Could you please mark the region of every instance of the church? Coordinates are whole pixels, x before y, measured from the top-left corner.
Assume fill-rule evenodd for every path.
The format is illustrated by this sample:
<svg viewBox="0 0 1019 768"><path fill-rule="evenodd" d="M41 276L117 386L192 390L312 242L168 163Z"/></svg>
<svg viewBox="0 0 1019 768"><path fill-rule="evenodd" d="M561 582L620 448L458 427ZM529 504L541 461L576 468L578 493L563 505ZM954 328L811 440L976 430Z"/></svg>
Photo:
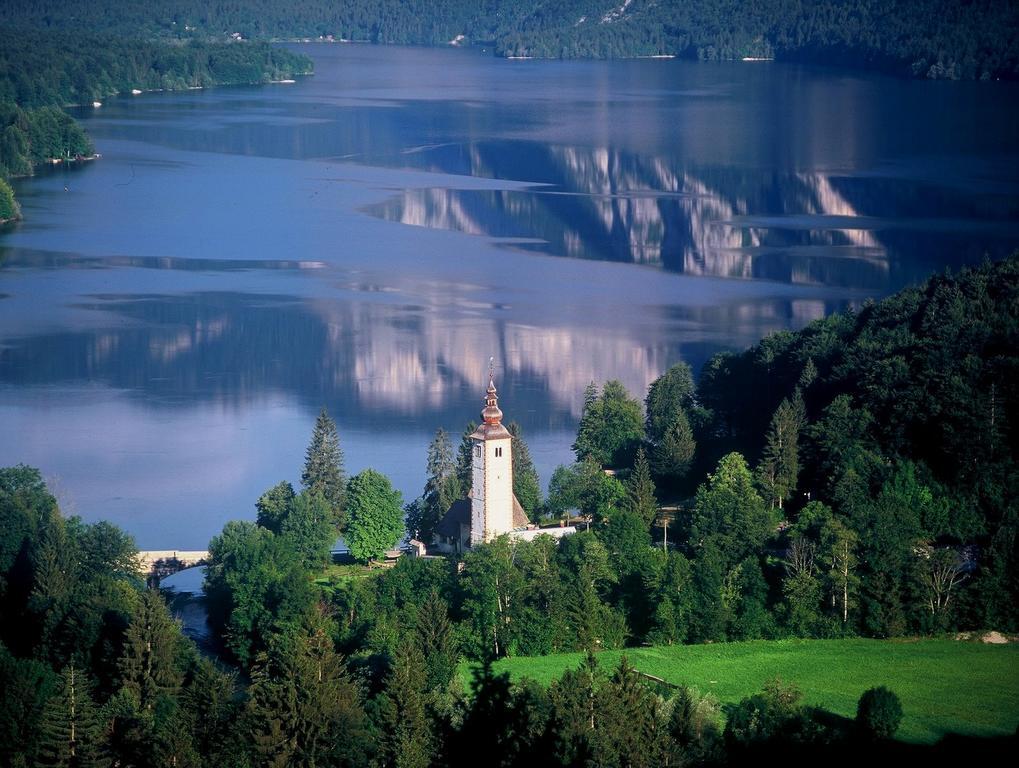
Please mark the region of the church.
<svg viewBox="0 0 1019 768"><path fill-rule="evenodd" d="M513 538L532 539L539 534L548 534L558 538L576 531L574 527L564 527L540 529L531 523L513 491L512 436L502 423L503 413L499 407L493 372L491 369L480 426L469 436L472 443L472 486L466 497L453 503L438 524L429 550L438 553L459 553L478 543L484 543L504 534L510 534Z"/></svg>

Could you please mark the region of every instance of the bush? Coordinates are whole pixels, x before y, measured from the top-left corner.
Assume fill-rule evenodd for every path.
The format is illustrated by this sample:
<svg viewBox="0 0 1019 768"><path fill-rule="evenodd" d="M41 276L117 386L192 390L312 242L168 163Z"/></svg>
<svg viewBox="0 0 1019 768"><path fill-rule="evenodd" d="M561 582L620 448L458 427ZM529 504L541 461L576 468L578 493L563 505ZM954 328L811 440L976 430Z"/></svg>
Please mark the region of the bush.
<svg viewBox="0 0 1019 768"><path fill-rule="evenodd" d="M899 726L902 718L902 707L899 699L892 691L882 686L867 690L862 695L858 704L856 722L863 733L872 738L881 739L889 739L893 737Z"/></svg>

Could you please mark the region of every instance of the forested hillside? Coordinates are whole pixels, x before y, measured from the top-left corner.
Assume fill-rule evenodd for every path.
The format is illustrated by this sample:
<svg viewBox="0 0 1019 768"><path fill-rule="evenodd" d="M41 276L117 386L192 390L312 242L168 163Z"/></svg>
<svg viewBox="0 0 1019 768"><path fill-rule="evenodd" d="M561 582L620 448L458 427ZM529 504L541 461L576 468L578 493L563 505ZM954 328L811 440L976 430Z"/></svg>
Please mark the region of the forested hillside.
<svg viewBox="0 0 1019 768"><path fill-rule="evenodd" d="M0 31L0 102L13 102L24 108L47 106L89 105L94 101L135 90L176 89L266 82L311 72L312 64L306 57L264 44L212 43L196 39L188 42L152 41L108 35L82 32L43 32L35 30Z"/></svg>
<svg viewBox="0 0 1019 768"><path fill-rule="evenodd" d="M209 5L199 0L98 0L85 6L71 0L23 0L0 7L0 24L48 29L106 31L122 35L185 38L239 34L247 38L273 39L320 36L380 43L443 45L463 35L465 42L492 45L499 55L553 57L611 57L669 55L710 60L768 57L882 69L908 76L969 79L1019 76L1019 11L1016 4L994 0L793 0L514 0L301 0L295 3L261 0Z"/></svg>

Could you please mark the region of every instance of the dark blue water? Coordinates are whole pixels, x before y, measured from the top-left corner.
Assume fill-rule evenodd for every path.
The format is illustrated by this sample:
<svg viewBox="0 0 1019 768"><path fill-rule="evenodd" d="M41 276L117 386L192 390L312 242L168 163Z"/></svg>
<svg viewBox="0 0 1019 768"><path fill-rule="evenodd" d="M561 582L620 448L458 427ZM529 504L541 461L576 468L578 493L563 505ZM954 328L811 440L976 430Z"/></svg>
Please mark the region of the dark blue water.
<svg viewBox="0 0 1019 768"><path fill-rule="evenodd" d="M227 519L253 516L256 495L281 479L297 480L316 412L324 404L337 419L349 472L372 466L390 475L408 500L421 492L427 443L437 426L457 433L480 409L489 356L495 356L503 410L522 425L545 482L557 463L566 462L585 384L619 377L635 396L672 363L683 359L698 369L710 355L916 282L934 271L1001 256L1019 246L1019 91L1013 84L912 82L773 64L701 64L675 61L505 62L467 51L308 45L317 73L294 84L124 97L80 114L103 159L17 183L27 221L0 233L0 462L39 465L69 513L113 520L134 533L143 548L201 548Z"/></svg>

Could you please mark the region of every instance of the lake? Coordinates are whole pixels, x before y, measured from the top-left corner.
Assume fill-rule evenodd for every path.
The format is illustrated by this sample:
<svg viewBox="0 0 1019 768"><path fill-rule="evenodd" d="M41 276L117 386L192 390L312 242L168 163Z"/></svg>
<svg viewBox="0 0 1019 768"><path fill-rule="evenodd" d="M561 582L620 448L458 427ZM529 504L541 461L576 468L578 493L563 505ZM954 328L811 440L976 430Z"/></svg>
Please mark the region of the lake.
<svg viewBox="0 0 1019 768"><path fill-rule="evenodd" d="M281 479L297 483L315 416L325 405L338 423L348 474L371 466L389 475L408 501L423 489L426 446L439 426L457 435L480 410L491 356L506 418L520 423L545 484L556 464L567 463L586 383L618 378L640 399L652 379L680 360L698 369L713 354L895 291L939 270L1003 256L1019 246L1019 89L1016 84L923 82L773 63L714 64L655 60L600 62L504 61L471 50L305 45L317 73L296 83L120 97L78 113L103 158L16 182L26 221L0 232L0 466L21 462L40 467L66 513L111 520L131 532L142 549L202 549L228 519L254 517L254 499Z"/></svg>

